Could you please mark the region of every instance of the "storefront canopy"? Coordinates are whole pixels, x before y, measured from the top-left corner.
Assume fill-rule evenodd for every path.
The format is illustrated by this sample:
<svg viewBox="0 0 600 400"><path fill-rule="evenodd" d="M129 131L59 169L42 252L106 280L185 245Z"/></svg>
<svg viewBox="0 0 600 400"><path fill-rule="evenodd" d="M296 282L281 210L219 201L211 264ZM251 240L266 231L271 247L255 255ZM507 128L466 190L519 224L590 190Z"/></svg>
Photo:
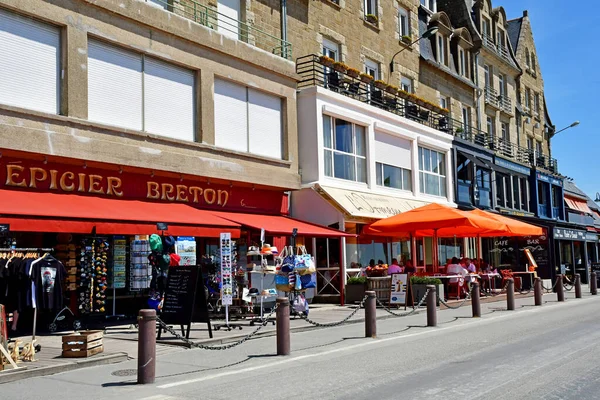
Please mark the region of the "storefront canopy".
<svg viewBox="0 0 600 400"><path fill-rule="evenodd" d="M573 197L569 197L565 195L564 200L568 208L569 208L573 210L583 212L589 214L593 214L592 210L589 207L586 200L581 200Z"/></svg>
<svg viewBox="0 0 600 400"><path fill-rule="evenodd" d="M507 217L497 214L476 209L467 213L474 214L494 219L506 225L508 232L502 235L505 236L540 236L544 234L544 230L540 227L520 221ZM491 234L478 235L481 236L491 236Z"/></svg>
<svg viewBox="0 0 600 400"><path fill-rule="evenodd" d="M347 234L341 231L313 224L282 216L278 216L255 214L239 213L217 212L212 213L221 218L246 226L257 229L263 229L270 234L286 236L291 236L293 229L297 227L299 236L318 237L331 237L354 236L356 235Z"/></svg>
<svg viewBox="0 0 600 400"><path fill-rule="evenodd" d="M232 237L239 237L241 227L233 221L218 217L209 211L197 209L184 204L170 203L155 203L132 200L120 200L70 194L41 193L10 190L0 190L0 223L10 224L10 231L49 232L58 232L90 234L95 227L96 234L148 234L157 233L156 222L168 223L168 234L178 236L218 237L220 232L231 232Z"/></svg>

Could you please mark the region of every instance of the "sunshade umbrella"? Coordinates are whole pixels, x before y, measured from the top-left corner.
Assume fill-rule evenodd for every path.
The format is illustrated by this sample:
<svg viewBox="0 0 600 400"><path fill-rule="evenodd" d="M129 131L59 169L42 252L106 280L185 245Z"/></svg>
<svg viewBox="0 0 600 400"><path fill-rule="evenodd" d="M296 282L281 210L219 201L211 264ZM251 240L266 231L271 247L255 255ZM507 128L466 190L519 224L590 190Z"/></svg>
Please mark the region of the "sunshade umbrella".
<svg viewBox="0 0 600 400"><path fill-rule="evenodd" d="M502 223L506 225L508 232L501 236L539 236L545 234L542 228L537 226L516 220L511 218L477 209L474 210L468 212L468 213L490 218ZM483 233L479 235L483 237L490 236L490 233ZM494 236L500 236L499 234Z"/></svg>

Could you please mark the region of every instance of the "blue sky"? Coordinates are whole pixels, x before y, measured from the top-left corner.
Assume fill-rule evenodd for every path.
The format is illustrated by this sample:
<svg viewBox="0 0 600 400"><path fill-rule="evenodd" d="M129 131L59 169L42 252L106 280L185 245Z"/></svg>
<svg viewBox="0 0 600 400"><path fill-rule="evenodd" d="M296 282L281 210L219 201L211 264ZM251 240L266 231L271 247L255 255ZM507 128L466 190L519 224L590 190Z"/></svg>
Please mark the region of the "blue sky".
<svg viewBox="0 0 600 400"><path fill-rule="evenodd" d="M596 22L591 18L585 18L582 12L593 12L597 5L597 0L497 0L492 2L494 7L504 6L508 19L521 18L523 10L528 10L545 87L545 93L552 122L560 130L576 120L582 122L579 126L567 130L552 138L552 156L558 160L559 172L574 179L578 186L594 199L596 192L600 192L600 163L596 163L600 149L599 124L594 121L600 114L595 98L600 88L600 75L596 71L600 58L598 54L599 47L593 37L597 34Z"/></svg>

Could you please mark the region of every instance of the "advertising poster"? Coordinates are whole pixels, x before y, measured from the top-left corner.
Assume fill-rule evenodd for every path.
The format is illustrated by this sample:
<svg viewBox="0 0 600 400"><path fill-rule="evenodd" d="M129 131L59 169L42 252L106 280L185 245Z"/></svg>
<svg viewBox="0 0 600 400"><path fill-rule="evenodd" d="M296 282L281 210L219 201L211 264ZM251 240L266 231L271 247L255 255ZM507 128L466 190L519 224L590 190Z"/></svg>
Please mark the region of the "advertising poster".
<svg viewBox="0 0 600 400"><path fill-rule="evenodd" d="M181 258L180 265L185 266L196 265L196 242L194 237L178 237L176 245L176 252Z"/></svg>
<svg viewBox="0 0 600 400"><path fill-rule="evenodd" d="M222 288L222 305L233 305L233 291L232 258L232 248L231 233L220 233L220 239L221 241L220 252Z"/></svg>
<svg viewBox="0 0 600 400"><path fill-rule="evenodd" d="M405 305L406 303L407 286L408 280L408 274L391 274L391 284L390 305Z"/></svg>

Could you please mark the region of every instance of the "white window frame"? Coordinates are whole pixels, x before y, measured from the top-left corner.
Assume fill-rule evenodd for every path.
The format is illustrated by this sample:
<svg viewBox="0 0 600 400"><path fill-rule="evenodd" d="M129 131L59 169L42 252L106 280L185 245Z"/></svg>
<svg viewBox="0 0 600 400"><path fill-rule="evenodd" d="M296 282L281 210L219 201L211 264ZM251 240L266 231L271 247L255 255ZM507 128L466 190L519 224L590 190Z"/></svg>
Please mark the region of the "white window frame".
<svg viewBox="0 0 600 400"><path fill-rule="evenodd" d="M446 163L446 154L426 147L418 146L420 193L440 197L446 198L448 194L447 193L446 182L447 178ZM439 194L433 193L429 193L425 191L426 176L435 177L438 181ZM438 171L434 170L433 161L440 160L442 162L438 162ZM429 153L429 159L426 157ZM439 171L440 167L443 171Z"/></svg>
<svg viewBox="0 0 600 400"><path fill-rule="evenodd" d="M492 117L488 115L486 120L487 124L487 130L490 137L491 138L495 137L495 119Z"/></svg>
<svg viewBox="0 0 600 400"><path fill-rule="evenodd" d="M468 59L467 55L466 50L459 46L458 48L459 62L459 74L464 77L468 77Z"/></svg>
<svg viewBox="0 0 600 400"><path fill-rule="evenodd" d="M414 91L413 85L413 81L412 79L405 76L402 76L401 79L401 89L409 93L413 93Z"/></svg>
<svg viewBox="0 0 600 400"><path fill-rule="evenodd" d="M430 11L434 13L437 11L437 4L436 0L420 0L420 4L425 8Z"/></svg>
<svg viewBox="0 0 600 400"><path fill-rule="evenodd" d="M525 88L525 106L529 111L531 108L531 93L529 88Z"/></svg>
<svg viewBox="0 0 600 400"><path fill-rule="evenodd" d="M364 13L365 17L368 15L373 15L377 17L378 17L378 7L377 0L364 0ZM369 8L370 8L372 12L369 12Z"/></svg>
<svg viewBox="0 0 600 400"><path fill-rule="evenodd" d="M501 128L502 138L505 143L510 143L510 129L509 124L505 122L501 122Z"/></svg>
<svg viewBox="0 0 600 400"><path fill-rule="evenodd" d="M365 58L364 67L365 65L365 73L366 73L374 77L374 81L375 80L381 79L380 74L380 70L379 63L371 59L367 58Z"/></svg>
<svg viewBox="0 0 600 400"><path fill-rule="evenodd" d="M506 96L506 77L504 74L500 73L498 74L499 88L499 92L498 92L500 96Z"/></svg>
<svg viewBox="0 0 600 400"><path fill-rule="evenodd" d="M323 38L322 47L322 54L331 58L335 60L336 61L340 61L340 44L326 38Z"/></svg>
<svg viewBox="0 0 600 400"><path fill-rule="evenodd" d="M327 164L326 157L328 157L328 151L331 157L331 175L327 175L327 172L324 167L324 173L326 177L336 179L360 183L368 183L368 161L367 136L368 127L346 120L323 114L323 135L326 135L324 119L329 117L330 134L329 140L332 146L327 148L324 140L323 147L324 166ZM336 120L340 120L350 124L352 127L352 154L335 148L335 124ZM335 175L335 154L354 157L354 180L337 177ZM365 147L364 151L365 155L364 156L357 154L356 138L357 133L356 126L361 126L363 129L363 143ZM365 170L365 181L359 180L358 167L357 160L364 160Z"/></svg>
<svg viewBox="0 0 600 400"><path fill-rule="evenodd" d="M534 111L538 116L540 112L540 94L538 93L534 93Z"/></svg>
<svg viewBox="0 0 600 400"><path fill-rule="evenodd" d="M379 186L391 189L407 191L412 191L412 170L404 168L379 162L376 162L376 185ZM401 179L401 187L387 186L384 181L384 167L394 168L399 170L400 175ZM405 172L408 172L408 177L405 176Z"/></svg>
<svg viewBox="0 0 600 400"><path fill-rule="evenodd" d="M507 46L505 45L506 39L505 41L506 36L505 32L502 29L498 28L496 33L497 33L496 37L497 45L502 48L504 48Z"/></svg>
<svg viewBox="0 0 600 400"><path fill-rule="evenodd" d="M438 33L436 36L437 50L437 60L439 64L448 66L447 65L447 47L446 43L447 41L445 36L441 34Z"/></svg>
<svg viewBox="0 0 600 400"><path fill-rule="evenodd" d="M465 131L465 133L468 133L470 129L471 125L471 108L463 105L461 110L461 114L463 125L463 127Z"/></svg>
<svg viewBox="0 0 600 400"><path fill-rule="evenodd" d="M410 15L409 11L402 7L399 7L398 12L398 16L399 30L400 40L404 36L412 36L411 33Z"/></svg>
<svg viewBox="0 0 600 400"><path fill-rule="evenodd" d="M444 109L448 109L449 111L449 98L445 96L440 96L439 103L440 107Z"/></svg>

